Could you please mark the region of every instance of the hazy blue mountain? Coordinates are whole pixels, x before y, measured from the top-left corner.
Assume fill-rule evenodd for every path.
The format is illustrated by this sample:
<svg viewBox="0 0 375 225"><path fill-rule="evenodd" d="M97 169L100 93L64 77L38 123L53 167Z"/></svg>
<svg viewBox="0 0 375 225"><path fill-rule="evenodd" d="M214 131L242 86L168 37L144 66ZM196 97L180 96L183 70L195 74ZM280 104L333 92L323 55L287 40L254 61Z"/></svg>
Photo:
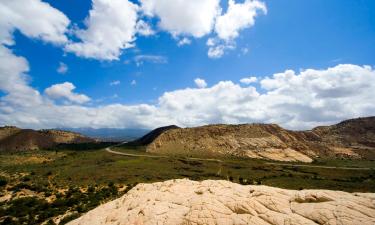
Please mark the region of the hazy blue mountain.
<svg viewBox="0 0 375 225"><path fill-rule="evenodd" d="M104 141L129 141L134 140L141 137L150 131L150 130L145 129L129 128L124 129L114 128L101 128L97 129L93 128L60 128L58 129L69 131L77 132L86 136L103 140Z"/></svg>

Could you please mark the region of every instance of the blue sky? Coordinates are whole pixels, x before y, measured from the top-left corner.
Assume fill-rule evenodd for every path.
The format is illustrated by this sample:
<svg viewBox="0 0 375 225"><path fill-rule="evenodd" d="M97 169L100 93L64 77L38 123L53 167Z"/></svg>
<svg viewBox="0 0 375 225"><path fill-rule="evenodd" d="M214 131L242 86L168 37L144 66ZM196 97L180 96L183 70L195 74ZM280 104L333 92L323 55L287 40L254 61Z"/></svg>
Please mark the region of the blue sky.
<svg viewBox="0 0 375 225"><path fill-rule="evenodd" d="M87 111L116 104L127 106L137 106L144 104L153 107L161 108L159 98L167 93L190 88L199 91L194 81L197 77L206 81L207 85L203 89L211 89L222 81L228 81L250 93L254 87L258 95L269 95L273 89L264 88L267 81L260 82L267 77L272 78L275 73L283 73L287 70L293 70L299 79L300 72L310 69L323 72L342 64L364 69L364 65L375 66L375 2L370 0L329 0L300 1L296 0L265 0L256 2L266 5L266 13L254 6L251 10L255 11L254 22L238 28L238 36L228 39L220 38L220 33L215 31L215 25L202 36L187 32L174 35L172 31L160 25L163 13L155 7L153 16L144 16L141 8L137 15L137 21L142 20L146 21L154 33L147 36L134 34L133 48L121 48L117 59L107 59L83 56L66 48L69 44L62 44L29 35L19 24L6 31L12 33L14 44L5 46L15 56L23 57L29 64L28 78L24 82L42 95L55 106L81 107ZM305 120L301 119L304 111L290 117L251 116L257 114L248 109L248 116L238 115L233 119L221 111L206 119L201 119L207 112L203 110L193 113L198 118L179 118L165 119L177 114L166 115L163 111L163 118L152 125L139 122L129 123L120 123L120 127L138 126L149 127L171 123L178 123L183 126L190 126L211 123L276 122L291 128L309 128L315 125L330 123L354 116L364 116L374 114L373 108L368 108L369 103L367 96L362 96L358 110L334 115L328 108L319 108L319 116ZM73 32L78 29L85 31L88 27L84 20L90 20L89 12L96 3L89 0L81 0L51 1L43 1L66 16L70 21L63 35L71 42L82 42L83 38ZM51 116L51 121L42 121L42 114L12 116L4 113L0 119L3 124L13 123L20 126L33 127L45 127L67 125L78 126L109 127L116 126L115 122L97 124L98 118L89 120L85 123L76 123L68 120L63 124L59 124L58 119ZM75 86L74 92L88 97L90 101L75 102L66 100L63 95L51 95L45 89L68 81ZM229 46L220 57L209 57L207 42L210 38L217 41L218 45ZM241 78L256 76L258 81L247 85L240 82ZM221 16L228 12L228 1L220 1ZM184 38L190 39L190 44L179 46L178 41ZM35 117L36 123L23 122L26 116ZM57 71L60 64L64 64L67 68L65 74ZM136 120L143 119L133 112L128 116ZM10 103L3 99L1 107L12 107ZM0 88L5 96L10 94L9 88ZM141 7L144 1L134 1L134 5ZM315 112L315 106L308 106L310 113ZM252 1L233 1L239 5ZM220 99L213 97L217 104L221 104ZM320 95L307 90L308 95ZM334 104L345 104L337 99ZM14 6L4 6L0 7L13 7L12 10L19 10ZM297 108L308 107L304 103ZM370 75L370 82L374 83L372 75ZM162 0L163 4L168 5L168 1ZM17 0L21 2L34 0ZM157 117L159 112L151 115ZM343 88L349 88L344 83Z"/></svg>

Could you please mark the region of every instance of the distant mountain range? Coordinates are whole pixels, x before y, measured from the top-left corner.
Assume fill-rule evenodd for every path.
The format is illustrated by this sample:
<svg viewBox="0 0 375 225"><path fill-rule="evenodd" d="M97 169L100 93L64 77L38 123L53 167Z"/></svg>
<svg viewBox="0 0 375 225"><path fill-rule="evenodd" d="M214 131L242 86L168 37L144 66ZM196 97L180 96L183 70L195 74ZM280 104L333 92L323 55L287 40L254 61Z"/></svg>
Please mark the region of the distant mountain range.
<svg viewBox="0 0 375 225"><path fill-rule="evenodd" d="M62 130L69 131L79 133L88 137L99 139L103 141L113 141L118 142L127 141L131 141L141 137L149 132L150 130L145 129L129 128L124 129L112 128L101 128L97 129L93 128L59 128L57 129Z"/></svg>

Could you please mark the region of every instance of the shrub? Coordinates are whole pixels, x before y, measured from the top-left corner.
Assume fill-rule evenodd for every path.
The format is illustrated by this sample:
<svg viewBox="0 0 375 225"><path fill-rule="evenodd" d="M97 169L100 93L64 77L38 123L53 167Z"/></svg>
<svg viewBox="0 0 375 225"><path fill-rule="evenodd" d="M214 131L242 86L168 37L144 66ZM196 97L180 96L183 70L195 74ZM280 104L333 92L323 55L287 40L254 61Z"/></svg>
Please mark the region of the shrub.
<svg viewBox="0 0 375 225"><path fill-rule="evenodd" d="M7 179L4 177L0 176L0 187L5 186L7 183Z"/></svg>
<svg viewBox="0 0 375 225"><path fill-rule="evenodd" d="M65 217L60 221L59 225L63 225L79 217L81 215L78 213L73 213Z"/></svg>
<svg viewBox="0 0 375 225"><path fill-rule="evenodd" d="M24 178L23 176L21 180L25 182L29 181L32 179L28 176L24 176Z"/></svg>

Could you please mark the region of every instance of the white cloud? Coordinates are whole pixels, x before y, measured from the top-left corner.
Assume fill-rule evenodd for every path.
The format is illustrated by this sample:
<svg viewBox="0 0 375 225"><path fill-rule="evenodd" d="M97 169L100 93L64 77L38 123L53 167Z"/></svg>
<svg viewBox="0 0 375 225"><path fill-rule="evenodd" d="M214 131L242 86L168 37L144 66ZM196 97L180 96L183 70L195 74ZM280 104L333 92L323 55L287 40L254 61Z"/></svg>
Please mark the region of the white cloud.
<svg viewBox="0 0 375 225"><path fill-rule="evenodd" d="M271 77L259 81L266 92L262 94L253 87L242 87L230 81L224 81L206 89L186 89L165 93L159 100L159 104L162 110L167 112L171 115L180 115L175 118L179 125L192 126L210 123L241 123L254 122L277 123L287 128L296 129L307 129L315 126L335 123L344 119L362 116L372 116L375 111L373 96L375 96L375 70L370 67L353 65L348 64L322 70L309 69L297 74L293 71L289 70L282 73L275 74Z"/></svg>
<svg viewBox="0 0 375 225"><path fill-rule="evenodd" d="M68 67L65 63L61 62L60 61L59 66L56 71L61 74L63 74L67 73L68 69Z"/></svg>
<svg viewBox="0 0 375 225"><path fill-rule="evenodd" d="M209 58L213 58L213 59L217 58L221 58L225 53L226 50L232 50L236 47L234 42L224 42L220 40L213 38L209 38L206 43L206 44L209 48L208 52L207 54Z"/></svg>
<svg viewBox="0 0 375 225"><path fill-rule="evenodd" d="M244 55L248 54L249 50L247 47L243 47L245 48L241 48L241 53Z"/></svg>
<svg viewBox="0 0 375 225"><path fill-rule="evenodd" d="M134 57L134 62L135 62L137 66L141 66L143 63L148 62L148 63L163 64L168 63L168 59L166 57L158 55L138 55Z"/></svg>
<svg viewBox="0 0 375 225"><path fill-rule="evenodd" d="M236 44L235 39L239 34L240 31L246 28L253 26L255 22L255 18L260 10L266 14L267 9L264 3L256 0L246 0L242 3L237 3L233 0L229 0L228 4L228 8L226 13L217 17L215 25L215 31L218 37L216 38L209 38L206 44L209 48L207 53L209 58L220 58L224 55L227 50L232 50L236 48ZM243 54L247 54L249 48L244 48L241 50Z"/></svg>
<svg viewBox="0 0 375 225"><path fill-rule="evenodd" d="M0 13L1 17L0 24L0 44L14 45L12 34L15 28L22 32L26 36L57 44L62 44L67 42L67 38L65 35L68 26L70 22L68 18L60 11L52 7L47 3L37 0L5 0L0 2Z"/></svg>
<svg viewBox="0 0 375 225"><path fill-rule="evenodd" d="M256 0L246 0L242 3L237 3L233 0L229 0L227 12L216 19L215 31L218 35L218 37L224 40L232 40L238 36L240 30L253 26L255 22L255 18L260 10L262 12L267 14L267 9L264 3Z"/></svg>
<svg viewBox="0 0 375 225"><path fill-rule="evenodd" d="M375 71L372 67L347 64L321 70L309 69L298 73L290 70L267 77L259 81L263 90L259 91L251 86L242 87L230 81L222 81L210 87L203 85L199 88L188 88L164 93L158 100L156 104L138 104L134 105L116 104L93 106L69 104L61 104L50 99L65 99L73 103L83 103L90 100L86 95L74 93L74 85L68 82L54 85L46 89L43 96L28 83L29 78L27 74L29 69L27 61L23 57L15 56L10 49L0 45L0 90L6 94L0 98L0 125L11 124L26 127L42 128L53 127L145 127L150 128L170 124L176 124L180 126L194 126L212 123L243 123L254 122L277 123L287 128L296 129L304 129L319 125L331 124L349 118L374 115L375 109L374 99L375 93ZM10 30L1 30L2 35ZM41 35L36 37L46 40Z"/></svg>
<svg viewBox="0 0 375 225"><path fill-rule="evenodd" d="M65 48L67 52L74 52L76 55L87 58L93 58L103 60L117 60L121 54L122 50L134 46L133 42L135 38L137 17L138 6L126 0L93 0L93 8L90 10L89 15L85 20L87 28L86 30L77 30L75 33L82 42L68 44Z"/></svg>
<svg viewBox="0 0 375 225"><path fill-rule="evenodd" d="M143 20L139 20L136 25L136 29L137 33L138 33L144 36L150 36L155 34L155 33L154 29L153 31L150 25Z"/></svg>
<svg viewBox="0 0 375 225"><path fill-rule="evenodd" d="M132 80L130 84L133 86L135 86L137 84L136 80Z"/></svg>
<svg viewBox="0 0 375 225"><path fill-rule="evenodd" d="M204 79L198 78L197 77L194 81L197 87L200 88L206 88L207 86L207 84Z"/></svg>
<svg viewBox="0 0 375 225"><path fill-rule="evenodd" d="M216 40L214 38L211 38L207 39L206 45L210 47L217 45L216 44Z"/></svg>
<svg viewBox="0 0 375 225"><path fill-rule="evenodd" d="M209 47L209 49L207 54L209 58L220 58L224 55L225 45L217 45L219 46Z"/></svg>
<svg viewBox="0 0 375 225"><path fill-rule="evenodd" d="M208 34L212 31L216 17L220 12L220 0L191 0L187 1L183 0L140 0L142 9L145 14L149 16L155 16L160 18L159 27L175 36L182 35L190 35L198 38Z"/></svg>
<svg viewBox="0 0 375 225"><path fill-rule="evenodd" d="M26 59L22 57L15 56L10 49L3 47L5 46L0 45L0 90L6 93L6 95L0 98L0 108L2 108L6 102L8 102L7 107L14 108L26 106L31 106L40 104L42 101L41 97L38 91L35 90L28 85L29 76L25 74L29 69L28 63Z"/></svg>
<svg viewBox="0 0 375 225"><path fill-rule="evenodd" d="M249 77L243 78L239 81L242 83L245 84L249 85L247 84L256 83L258 81L257 77L251 76L253 77Z"/></svg>
<svg viewBox="0 0 375 225"><path fill-rule="evenodd" d="M225 14L221 16L220 0L142 0L138 3L133 3L128 0L92 0L92 8L84 21L85 28L78 29L76 24L70 33L77 37L78 41L68 40L66 35L70 21L62 12L39 0L19 0L15 1L0 1L0 14L3 18L0 22L0 38L2 44L10 45L14 44L12 33L16 28L28 37L40 39L44 41L64 46L65 51L75 53L77 56L102 60L117 60L125 49L134 47L136 35L151 36L156 34L145 15L154 18L159 18L158 27L162 30L171 33L177 41L178 46L189 45L192 37L199 38L211 34L214 30L220 38L225 41L209 47L209 58L219 58L229 49L234 49L235 44L233 40L243 28L251 27L254 23L254 19L258 11L266 12L266 7L262 2L258 1L247 0L243 3L236 4L233 0L229 0L229 8Z"/></svg>
<svg viewBox="0 0 375 225"><path fill-rule="evenodd" d="M72 92L75 88L75 87L72 83L68 82L64 82L64 83L52 85L51 87L45 89L45 91L46 95L53 99L61 99L61 98L69 100L70 102L82 104L83 103L90 101L90 98L85 95L81 94L77 94Z"/></svg>
<svg viewBox="0 0 375 225"><path fill-rule="evenodd" d="M6 95L0 98L0 117L4 117L1 112L9 113L14 111L15 108L22 107L37 106L43 103L43 99L38 91L29 86L28 82L30 79L27 74L29 67L27 60L22 57L14 55L12 51L4 45L14 45L13 34L14 30L19 30L23 34L28 37L59 45L67 42L67 38L65 34L70 21L63 13L52 7L47 3L42 2L38 0L19 0L17 1L0 1L0 16L1 14L0 26L0 88ZM34 121L31 116L29 121Z"/></svg>
<svg viewBox="0 0 375 225"><path fill-rule="evenodd" d="M190 45L191 44L191 40L189 38L183 37L185 38L180 39L177 44L179 47L186 45Z"/></svg>
<svg viewBox="0 0 375 225"><path fill-rule="evenodd" d="M0 90L4 93L0 98L0 125L11 124L26 127L42 128L53 127L145 127L150 128L170 124L176 124L180 126L193 126L211 123L241 123L254 122L277 123L287 128L296 129L304 129L319 125L331 124L349 118L374 115L375 109L374 99L375 93L375 71L372 67L346 64L320 70L310 69L299 72L289 70L274 74L259 81L262 89L261 91L251 86L242 87L231 81L222 81L210 87L203 81L198 82L201 88L188 88L164 93L155 104L138 104L134 105L116 104L94 106L71 104L89 102L90 98L83 94L74 93L74 85L68 82L53 85L41 93L29 84L29 66L26 59L16 55L4 45L15 44L11 33L17 29L28 37L56 44L68 43L65 34L70 21L66 16L46 3L35 0L0 1L0 42ZM102 59L116 59L124 48L128 47L133 43L137 17L137 7L128 1L116 1L94 0L93 8L87 20L87 30L78 30L77 35L83 42L67 45L76 47L75 52L79 55ZM187 10L202 4L207 7L215 1L159 1L160 4L153 6L154 0L148 0L154 14L161 18L160 27L176 35L187 34L198 38L211 32L213 24L210 18L215 16L199 16L205 9L199 8L195 11ZM223 20L234 25L232 30L223 25L214 26L220 40L212 39L206 45L214 50L222 45L212 56L223 54L228 41L237 37L239 31L254 24L254 13L248 5L250 1L246 0L243 4L235 4L248 9L243 11L236 8L229 9ZM179 27L171 22L165 22L178 14L184 4L192 7L184 8L182 19L187 19ZM237 9L248 23L238 22L232 15ZM142 56L137 60L154 60L155 58ZM64 104L51 99L60 99L68 101ZM169 15L165 13L172 9L178 10ZM189 19L198 22L195 28ZM208 14L218 10L214 7ZM258 5L259 11L265 11ZM224 48L221 54L220 48Z"/></svg>
<svg viewBox="0 0 375 225"><path fill-rule="evenodd" d="M119 80L115 80L115 81L110 82L110 86L115 86L120 85L121 82Z"/></svg>

